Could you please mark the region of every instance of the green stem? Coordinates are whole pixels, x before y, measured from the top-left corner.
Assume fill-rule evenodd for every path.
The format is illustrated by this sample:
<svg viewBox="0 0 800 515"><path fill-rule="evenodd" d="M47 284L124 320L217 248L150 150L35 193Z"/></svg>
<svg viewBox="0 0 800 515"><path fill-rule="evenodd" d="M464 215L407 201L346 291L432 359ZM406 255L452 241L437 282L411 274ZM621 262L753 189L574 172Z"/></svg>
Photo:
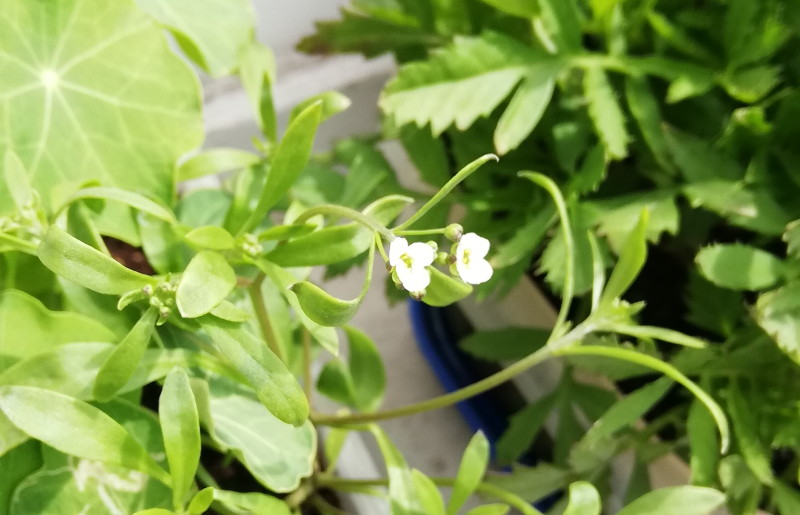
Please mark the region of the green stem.
<svg viewBox="0 0 800 515"><path fill-rule="evenodd" d="M438 229L416 230L396 230L395 233L398 236L418 236L431 235L444 234L447 228L440 228Z"/></svg>
<svg viewBox="0 0 800 515"><path fill-rule="evenodd" d="M346 512L336 507L331 504L320 495L314 495L310 501L311 505L315 507L322 513L337 515L348 515Z"/></svg>
<svg viewBox="0 0 800 515"><path fill-rule="evenodd" d="M391 231L363 213L343 206L325 204L311 208L302 213L298 218L293 221L294 224L300 224L317 215L330 215L344 218L348 218L380 234L389 241L393 240L395 237Z"/></svg>
<svg viewBox="0 0 800 515"><path fill-rule="evenodd" d="M461 182L474 172L482 165L488 161L493 159L498 162L499 158L493 154L486 154L473 161L463 168L454 176L427 202L414 214L404 222L393 229L396 231L402 230L410 226L417 221L436 205Z"/></svg>
<svg viewBox="0 0 800 515"><path fill-rule="evenodd" d="M311 336L310 332L307 328L303 327L302 332L303 368L303 385L305 396L310 404L313 390L313 383L311 375Z"/></svg>
<svg viewBox="0 0 800 515"><path fill-rule="evenodd" d="M595 328L591 325L581 324L568 333L535 352L518 361L506 368L482 380L450 393L398 408L368 413L359 413L339 415L311 414L311 420L316 424L335 426L341 426L354 425L402 417L449 406L480 394L497 386L528 370L532 367L554 356L556 351L581 340Z"/></svg>
<svg viewBox="0 0 800 515"><path fill-rule="evenodd" d="M267 310L261 287L265 277L265 273L260 273L256 279L249 288L249 291L255 314L263 336L270 350L282 361L284 361L283 353L281 348L277 341Z"/></svg>
<svg viewBox="0 0 800 515"><path fill-rule="evenodd" d="M35 244L10 235L4 233L0 233L0 244L5 243L15 248L15 249L32 255L36 255L38 246Z"/></svg>

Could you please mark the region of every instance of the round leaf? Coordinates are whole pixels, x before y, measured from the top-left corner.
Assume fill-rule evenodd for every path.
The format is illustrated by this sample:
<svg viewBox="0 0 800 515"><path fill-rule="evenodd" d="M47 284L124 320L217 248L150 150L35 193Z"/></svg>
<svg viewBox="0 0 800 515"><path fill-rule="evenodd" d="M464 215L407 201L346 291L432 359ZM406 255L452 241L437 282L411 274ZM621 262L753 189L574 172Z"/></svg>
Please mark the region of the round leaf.
<svg viewBox="0 0 800 515"><path fill-rule="evenodd" d="M211 311L232 291L236 284L236 276L234 271L222 255L209 251L204 251L196 255L190 262L181 278L176 295L176 304L183 318L195 318Z"/></svg>

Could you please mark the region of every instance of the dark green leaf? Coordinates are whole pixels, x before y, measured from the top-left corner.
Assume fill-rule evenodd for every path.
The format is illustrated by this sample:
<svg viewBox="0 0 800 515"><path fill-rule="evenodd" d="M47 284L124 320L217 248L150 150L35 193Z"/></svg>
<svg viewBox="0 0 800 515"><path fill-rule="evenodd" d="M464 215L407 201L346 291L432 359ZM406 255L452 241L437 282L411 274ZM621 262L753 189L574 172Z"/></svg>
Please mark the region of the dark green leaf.
<svg viewBox="0 0 800 515"><path fill-rule="evenodd" d="M476 357L490 361L517 360L522 358L541 348L546 342L550 335L551 330L545 329L522 327L510 327L502 329L476 331L465 338L458 344L463 350Z"/></svg>
<svg viewBox="0 0 800 515"><path fill-rule="evenodd" d="M499 155L503 155L518 147L523 140L534 130L550 102L554 89L555 79L561 68L561 63L557 61L546 61L543 65L537 67L528 74L512 97L508 106L501 116L493 136L494 145Z"/></svg>
<svg viewBox="0 0 800 515"><path fill-rule="evenodd" d="M0 469L3 473L0 477L0 515L8 515L12 497L16 488L30 474L34 472L42 466L42 460L40 444L34 441L29 441L3 454L3 447L0 443Z"/></svg>
<svg viewBox="0 0 800 515"><path fill-rule="evenodd" d="M729 223L765 234L777 236L783 232L786 225L791 219L790 213L778 203L772 191L762 187L746 185L739 181L728 181L710 180L685 186L684 191L693 206L706 208L725 217Z"/></svg>
<svg viewBox="0 0 800 515"><path fill-rule="evenodd" d="M719 461L719 455L717 450L719 446L717 435L714 426L714 422L708 411L695 399L690 408L687 423L687 433L690 451L691 483L698 486L710 486L716 484L717 468Z"/></svg>
<svg viewBox="0 0 800 515"><path fill-rule="evenodd" d="M517 412L510 418L508 428L497 442L496 452L498 465L508 465L512 463L528 449L554 407L557 399L555 395L547 395L530 404Z"/></svg>
<svg viewBox="0 0 800 515"><path fill-rule="evenodd" d="M508 14L528 19L538 15L539 11L537 3L533 0L481 0L484 2Z"/></svg>
<svg viewBox="0 0 800 515"><path fill-rule="evenodd" d="M673 383L667 378L661 378L633 392L617 402L599 419L593 425L586 434L584 438L588 441L599 442L611 436L617 431L633 424L656 404L666 393Z"/></svg>
<svg viewBox="0 0 800 515"><path fill-rule="evenodd" d="M701 139L693 135L668 128L665 132L667 144L675 163L688 182L695 182L719 180L729 180L734 181L743 178L744 171L736 161L726 154L714 148L708 140Z"/></svg>
<svg viewBox="0 0 800 515"><path fill-rule="evenodd" d="M643 138L659 165L666 171L672 171L673 167L669 157L669 151L662 127L663 122L657 101L645 78L627 77L625 84L625 90L628 106L637 122Z"/></svg>
<svg viewBox="0 0 800 515"><path fill-rule="evenodd" d="M625 158L628 154L627 147L630 137L625 126L625 118L617 99L605 72L601 68L591 67L584 70L584 93L588 102L588 110L598 136L603 143L609 156L617 160ZM551 3L563 3L554 1Z"/></svg>
<svg viewBox="0 0 800 515"><path fill-rule="evenodd" d="M772 453L768 455L765 446L761 443L758 433L760 427L758 414L758 410L753 410L753 404L751 400L744 397L735 379L729 383L727 392L728 400L728 412L730 416L738 448L745 462L756 477L763 483L767 485L773 484L774 479L770 457Z"/></svg>
<svg viewBox="0 0 800 515"><path fill-rule="evenodd" d="M376 409L382 401L386 385L385 374L381 356L375 343L366 335L353 327L345 326L344 330L348 339L349 355L348 362L350 375L352 379L355 404L360 410L369 411Z"/></svg>

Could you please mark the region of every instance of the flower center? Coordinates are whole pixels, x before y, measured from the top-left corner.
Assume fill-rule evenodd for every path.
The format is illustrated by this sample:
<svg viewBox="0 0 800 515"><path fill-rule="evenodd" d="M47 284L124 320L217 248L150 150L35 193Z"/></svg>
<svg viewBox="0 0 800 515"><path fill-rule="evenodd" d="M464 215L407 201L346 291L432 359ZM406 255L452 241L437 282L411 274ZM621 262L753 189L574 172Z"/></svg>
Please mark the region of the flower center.
<svg viewBox="0 0 800 515"><path fill-rule="evenodd" d="M462 261L464 265L469 265L470 261L470 257L471 251L466 249L463 251Z"/></svg>
<svg viewBox="0 0 800 515"><path fill-rule="evenodd" d="M411 268L413 263L413 259L406 253L405 253L400 256L400 260L409 268Z"/></svg>

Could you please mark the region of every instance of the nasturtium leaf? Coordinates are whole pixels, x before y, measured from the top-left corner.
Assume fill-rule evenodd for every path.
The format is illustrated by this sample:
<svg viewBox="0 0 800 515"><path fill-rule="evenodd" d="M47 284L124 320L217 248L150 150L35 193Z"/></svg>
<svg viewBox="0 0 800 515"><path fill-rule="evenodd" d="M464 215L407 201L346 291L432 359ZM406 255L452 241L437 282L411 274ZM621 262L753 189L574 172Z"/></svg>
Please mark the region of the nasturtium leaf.
<svg viewBox="0 0 800 515"><path fill-rule="evenodd" d="M656 513L660 515L708 515L725 503L725 495L717 490L710 488L694 486L677 486L659 489L648 493L630 503L617 513L617 515L651 515Z"/></svg>
<svg viewBox="0 0 800 515"><path fill-rule="evenodd" d="M141 471L166 484L170 485L170 477L125 429L102 411L86 403L56 392L28 386L0 386L0 410L19 428L30 436L66 453L82 458L97 460L107 463ZM92 428L87 434L85 428Z"/></svg>
<svg viewBox="0 0 800 515"><path fill-rule="evenodd" d="M172 52L162 31L132 1L66 0L44 5L23 0L5 2L0 23L0 68L5 71L0 78L0 118L12 121L0 128L0 155L13 148L31 175L33 185L48 203L53 195L53 186L65 183L82 183L86 178L99 179L106 185L146 192L167 201L173 192L173 166L178 157L198 145L203 137L199 83L188 66Z"/></svg>
<svg viewBox="0 0 800 515"><path fill-rule="evenodd" d="M128 269L108 255L101 252L78 240L53 224L49 229L37 251L38 257L44 265L58 275L79 285L99 293L118 295L149 285L156 285L156 279Z"/></svg>
<svg viewBox="0 0 800 515"><path fill-rule="evenodd" d="M449 305L468 296L472 291L472 286L458 279L444 273L430 266L431 280L421 301L431 306L440 307Z"/></svg>
<svg viewBox="0 0 800 515"><path fill-rule="evenodd" d="M172 31L181 47L197 64L201 66L213 76L220 76L230 72L236 65L243 48L252 39L254 31L254 16L252 4L249 0L136 0L140 7Z"/></svg>
<svg viewBox="0 0 800 515"><path fill-rule="evenodd" d="M584 481L576 481L569 486L569 503L563 513L563 515L600 515L602 506L600 496L597 490L591 483Z"/></svg>
<svg viewBox="0 0 800 515"><path fill-rule="evenodd" d="M241 325L206 316L201 321L201 325L215 344L231 363L247 380L253 388L259 401L281 421L297 426L302 425L308 417L309 406L301 387L283 362L269 350L266 344L248 332Z"/></svg>
<svg viewBox="0 0 800 515"><path fill-rule="evenodd" d="M177 288L176 297L176 304L181 315L185 318L196 318L209 312L217 306L233 289L236 285L236 275L233 269L222 255L211 251L202 251L192 259L183 274Z"/></svg>
<svg viewBox="0 0 800 515"><path fill-rule="evenodd" d="M719 286L735 290L759 290L767 288L775 284L784 276L785 270L784 263L772 254L758 248L739 244L722 244L705 247L696 255L696 262L702 275L711 282Z"/></svg>
<svg viewBox="0 0 800 515"><path fill-rule="evenodd" d="M156 308L150 307L124 338L117 345L99 370L94 385L93 392L96 399L102 402L109 401L125 385L136 369L150 341L159 313Z"/></svg>
<svg viewBox="0 0 800 515"><path fill-rule="evenodd" d="M236 244L235 240L231 234L223 228L218 226L204 226L193 229L183 237L189 244L198 248L214 250L229 250L234 248Z"/></svg>
<svg viewBox="0 0 800 515"><path fill-rule="evenodd" d="M296 489L301 479L311 474L316 453L316 433L311 423L307 421L296 427L280 421L258 402L246 389L221 376L213 376L208 379L210 415L213 421L213 428L208 428L214 439L237 456L258 481L275 492L289 492Z"/></svg>
<svg viewBox="0 0 800 515"><path fill-rule="evenodd" d="M380 103L385 112L393 117L398 126L413 122L421 127L430 124L434 135L439 135L453 123L460 131L470 127L477 118L489 114L511 91L522 78L530 63L541 57L534 51L507 37L496 33L486 33L479 37L469 38L457 38L451 46L424 62L412 62L401 67L396 78L389 82L383 92Z"/></svg>
<svg viewBox="0 0 800 515"><path fill-rule="evenodd" d="M0 362L28 358L53 349L66 343L82 341L109 342L115 339L114 333L100 323L91 318L77 313L48 310L39 300L19 290L7 289L0 292Z"/></svg>
<svg viewBox="0 0 800 515"><path fill-rule="evenodd" d="M628 154L627 148L630 138L625 126L625 118L605 71L598 67L589 67L584 72L584 93L588 101L588 111L598 135L604 145L609 156L613 159L624 159ZM554 4L561 3L557 0L552 0L548 3Z"/></svg>
<svg viewBox="0 0 800 515"><path fill-rule="evenodd" d="M173 503L177 510L182 507L187 494L194 483L194 477L199 463L201 448L201 442L198 411L189 381L189 377L183 369L177 367L166 377L159 400L159 416L170 473L172 479Z"/></svg>
<svg viewBox="0 0 800 515"><path fill-rule="evenodd" d="M778 289L763 294L758 298L754 315L757 322L764 331L771 336L781 350L800 366L800 283L794 281Z"/></svg>
<svg viewBox="0 0 800 515"><path fill-rule="evenodd" d="M489 442L483 433L479 431L473 436L464 452L457 474L451 495L447 505L447 515L454 515L465 503L481 482L489 460Z"/></svg>

